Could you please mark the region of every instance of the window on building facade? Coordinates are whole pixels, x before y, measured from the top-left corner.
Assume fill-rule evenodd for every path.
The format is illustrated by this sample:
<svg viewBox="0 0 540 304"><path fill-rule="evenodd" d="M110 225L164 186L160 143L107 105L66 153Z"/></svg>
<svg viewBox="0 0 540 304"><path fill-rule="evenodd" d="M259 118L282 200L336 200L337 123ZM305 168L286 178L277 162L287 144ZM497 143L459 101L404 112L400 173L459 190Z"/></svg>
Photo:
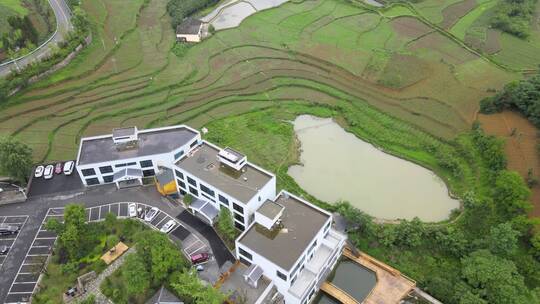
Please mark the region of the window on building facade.
<svg viewBox="0 0 540 304"><path fill-rule="evenodd" d="M108 175L110 176L103 176L103 179L105 183L109 183L113 182L113 175Z"/></svg>
<svg viewBox="0 0 540 304"><path fill-rule="evenodd" d="M218 197L219 201L225 205L227 205L228 207L229 202L227 198L223 197L222 195L218 195Z"/></svg>
<svg viewBox="0 0 540 304"><path fill-rule="evenodd" d="M185 189L186 189L186 186L184 182L179 180L177 180L178 185L182 188Z"/></svg>
<svg viewBox="0 0 540 304"><path fill-rule="evenodd" d="M234 214L234 218L242 223L244 223L244 217L236 213Z"/></svg>
<svg viewBox="0 0 540 304"><path fill-rule="evenodd" d="M152 167L153 165L153 164L152 160L143 160L145 161L141 161L140 164L142 168Z"/></svg>
<svg viewBox="0 0 540 304"><path fill-rule="evenodd" d="M96 185L100 183L98 179L99 178L88 178L90 179L86 179L86 181L87 185Z"/></svg>
<svg viewBox="0 0 540 304"><path fill-rule="evenodd" d="M101 173L102 174L112 173L113 171L113 170L112 166L102 166L104 167L99 167L99 170Z"/></svg>
<svg viewBox="0 0 540 304"><path fill-rule="evenodd" d="M136 165L136 162L131 162L129 163L119 164L115 165L116 168L129 166Z"/></svg>
<svg viewBox="0 0 540 304"><path fill-rule="evenodd" d="M81 170L84 177L85 176L91 176L96 174L94 169L92 168L88 168L90 169L85 169Z"/></svg>
<svg viewBox="0 0 540 304"><path fill-rule="evenodd" d="M192 148L197 144L197 140L195 140L190 144L190 148Z"/></svg>
<svg viewBox="0 0 540 304"><path fill-rule="evenodd" d="M143 170L143 176L146 177L154 176L155 174L154 170L152 169L148 169L150 170Z"/></svg>
<svg viewBox="0 0 540 304"><path fill-rule="evenodd" d="M299 261L294 268L291 273L291 277L295 275L299 267L302 266L305 259L305 256L302 256L302 257Z"/></svg>
<svg viewBox="0 0 540 304"><path fill-rule="evenodd" d="M195 188L191 187L189 187L189 192L196 196L198 196L198 192Z"/></svg>
<svg viewBox="0 0 540 304"><path fill-rule="evenodd" d="M180 151L174 155L174 159L176 160L180 158L184 153L184 151L182 150Z"/></svg>
<svg viewBox="0 0 540 304"><path fill-rule="evenodd" d="M202 191L211 196L214 197L215 195L214 191L209 188L205 185L201 183L200 182L199 186L201 190Z"/></svg>
<svg viewBox="0 0 540 304"><path fill-rule="evenodd" d="M250 266L251 264L251 262L242 257L240 257L240 262L247 266Z"/></svg>
<svg viewBox="0 0 540 304"><path fill-rule="evenodd" d="M243 249L244 248L239 247L239 251L240 255L244 256L245 258L249 260L253 260L252 254L251 254Z"/></svg>
<svg viewBox="0 0 540 304"><path fill-rule="evenodd" d="M188 176L187 175L187 180L190 185L191 183L191 185L196 187L197 185L196 186L196 181L190 177Z"/></svg>
<svg viewBox="0 0 540 304"><path fill-rule="evenodd" d="M184 177L183 173L179 172L181 171L175 170L176 176L181 179L184 179Z"/></svg>
<svg viewBox="0 0 540 304"><path fill-rule="evenodd" d="M240 230L242 231L246 230L245 229L244 225L241 224L235 221L235 227Z"/></svg>
<svg viewBox="0 0 540 304"><path fill-rule="evenodd" d="M276 274L276 275L281 279L285 281L287 281L287 276L282 273L278 270L277 269Z"/></svg>
<svg viewBox="0 0 540 304"><path fill-rule="evenodd" d="M243 214L244 212L244 211L243 207L242 207L237 204L233 202L233 209Z"/></svg>

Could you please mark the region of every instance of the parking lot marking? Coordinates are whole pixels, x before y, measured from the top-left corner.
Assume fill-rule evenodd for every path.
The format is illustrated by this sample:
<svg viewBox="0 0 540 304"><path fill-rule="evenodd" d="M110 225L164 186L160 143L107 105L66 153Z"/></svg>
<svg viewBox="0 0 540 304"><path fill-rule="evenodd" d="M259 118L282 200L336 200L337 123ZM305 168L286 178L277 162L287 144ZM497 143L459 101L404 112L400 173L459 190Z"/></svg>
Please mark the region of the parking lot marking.
<svg viewBox="0 0 540 304"><path fill-rule="evenodd" d="M0 268L1 270L3 266L5 261L7 260L11 253L13 245L15 244L19 236L27 221L28 217L29 216L4 216L2 221L3 223L9 218L24 218L24 221L19 223L11 223L9 224L16 225L20 225L19 227L19 231L16 235L14 239L13 237L7 238L1 238L3 245L5 242L5 245L9 247L9 250L7 254L3 258L0 262Z"/></svg>

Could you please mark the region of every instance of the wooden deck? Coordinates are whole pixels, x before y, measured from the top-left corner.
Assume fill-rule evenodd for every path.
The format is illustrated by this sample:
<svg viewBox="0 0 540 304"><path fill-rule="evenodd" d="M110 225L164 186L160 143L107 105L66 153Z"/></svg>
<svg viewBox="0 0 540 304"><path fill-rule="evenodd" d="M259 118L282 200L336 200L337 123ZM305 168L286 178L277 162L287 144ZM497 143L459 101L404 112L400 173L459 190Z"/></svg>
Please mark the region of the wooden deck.
<svg viewBox="0 0 540 304"><path fill-rule="evenodd" d="M345 248L343 254L350 259L375 272L377 277L377 283L370 293L362 303L367 304L382 304L399 303L401 299L405 297L416 286L416 282L404 276L397 270L381 262L366 254L362 253L357 257L353 255L350 249ZM344 303L351 303L349 302L341 302Z"/></svg>
<svg viewBox="0 0 540 304"><path fill-rule="evenodd" d="M359 302L347 293L342 290L331 283L327 282L325 282L321 285L320 289L331 296L335 299L344 304L360 304Z"/></svg>

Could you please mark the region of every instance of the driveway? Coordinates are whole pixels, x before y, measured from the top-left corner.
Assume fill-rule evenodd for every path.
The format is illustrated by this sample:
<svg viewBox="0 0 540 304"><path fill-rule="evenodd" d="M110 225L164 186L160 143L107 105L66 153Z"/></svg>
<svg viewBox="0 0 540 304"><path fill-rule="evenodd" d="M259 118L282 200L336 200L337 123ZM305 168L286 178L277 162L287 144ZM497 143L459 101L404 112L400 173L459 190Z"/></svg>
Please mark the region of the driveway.
<svg viewBox="0 0 540 304"><path fill-rule="evenodd" d="M54 49L58 43L64 41L69 31L73 29L73 25L71 23L71 11L64 0L48 0L55 15L57 24L56 29L52 36L45 42L32 52L15 60L17 62L7 62L0 65L0 77L4 77L11 73L12 70L21 69L34 62L51 55Z"/></svg>
<svg viewBox="0 0 540 304"><path fill-rule="evenodd" d="M209 243L211 247L213 253L220 267L227 261L233 263L235 262L235 258L214 230L214 229L192 214L186 210L177 216L177 219L194 229L202 235Z"/></svg>

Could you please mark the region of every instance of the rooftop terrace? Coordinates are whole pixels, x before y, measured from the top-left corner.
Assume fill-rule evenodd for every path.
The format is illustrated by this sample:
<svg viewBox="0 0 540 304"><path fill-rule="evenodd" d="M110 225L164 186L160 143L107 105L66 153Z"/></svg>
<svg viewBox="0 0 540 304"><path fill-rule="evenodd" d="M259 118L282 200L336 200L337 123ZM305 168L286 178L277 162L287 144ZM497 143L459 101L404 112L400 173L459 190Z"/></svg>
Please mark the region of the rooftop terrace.
<svg viewBox="0 0 540 304"><path fill-rule="evenodd" d="M274 177L248 163L245 164L242 169L238 171L221 164L218 159L219 149L205 142L191 155L187 155L178 161L176 165L196 177L204 181L210 185L245 203L255 196L261 188L267 184Z"/></svg>
<svg viewBox="0 0 540 304"><path fill-rule="evenodd" d="M251 226L238 242L260 254L285 270L290 270L298 259L330 217L331 216L285 193L281 193L277 199L276 202L285 208L281 217L282 230L277 233L270 233L262 226L255 224ZM276 250L276 248L283 248L287 250Z"/></svg>
<svg viewBox="0 0 540 304"><path fill-rule="evenodd" d="M102 137L82 139L81 144L81 148L78 163L80 165L113 161L170 152L193 140L197 136L196 132L184 126L180 126L175 128L142 130L138 132L138 142L133 148L127 149L118 149L118 146L113 143L112 134Z"/></svg>

